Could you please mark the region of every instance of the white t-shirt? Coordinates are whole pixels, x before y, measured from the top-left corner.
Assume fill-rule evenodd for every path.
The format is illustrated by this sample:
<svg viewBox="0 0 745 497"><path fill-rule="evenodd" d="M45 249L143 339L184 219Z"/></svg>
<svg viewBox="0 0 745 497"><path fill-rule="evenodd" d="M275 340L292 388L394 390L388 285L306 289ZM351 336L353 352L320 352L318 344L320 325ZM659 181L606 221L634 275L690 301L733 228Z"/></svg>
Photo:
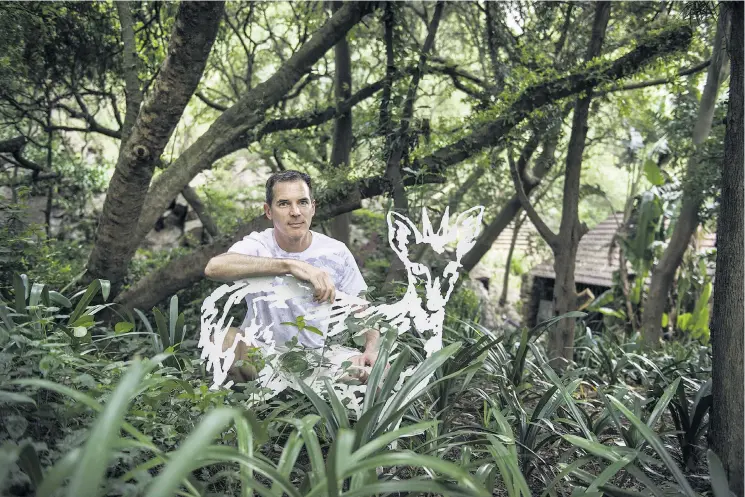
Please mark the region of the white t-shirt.
<svg viewBox="0 0 745 497"><path fill-rule="evenodd" d="M253 232L232 246L227 252L252 256L299 260L326 271L330 276L337 290L355 297L368 289L353 256L345 244L322 234L312 231L312 241L309 247L302 252L287 252L280 248L273 235L273 227L260 232ZM271 328L276 345L281 346L296 335L301 345L311 348L323 348L324 341L323 337L305 330L298 332L298 327L279 324L283 322L295 322L298 316L306 316L319 305L310 299L292 299L286 302L288 308L275 308L263 300L252 301L258 296L268 294L264 292L249 294L246 298L248 310L240 329L246 328L254 319L253 307L255 303L257 311L257 320L260 325ZM311 325L326 333L326 326L321 322L317 322L307 319L306 324ZM275 282L280 285L281 277L276 277Z"/></svg>

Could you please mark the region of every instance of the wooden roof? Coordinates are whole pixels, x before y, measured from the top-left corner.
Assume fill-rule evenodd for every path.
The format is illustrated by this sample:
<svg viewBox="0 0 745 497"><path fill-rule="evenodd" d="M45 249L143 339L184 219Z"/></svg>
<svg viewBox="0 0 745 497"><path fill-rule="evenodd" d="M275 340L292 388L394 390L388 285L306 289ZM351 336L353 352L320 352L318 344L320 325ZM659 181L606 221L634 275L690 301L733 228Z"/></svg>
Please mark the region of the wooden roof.
<svg viewBox="0 0 745 497"><path fill-rule="evenodd" d="M575 279L576 283L611 287L613 271L619 267L619 260L618 249L610 253L611 244L613 237L623 222L623 213L616 213L611 215L584 235L580 241L576 258ZM530 275L552 279L556 279L553 264L553 258L536 266L530 271Z"/></svg>
<svg viewBox="0 0 745 497"><path fill-rule="evenodd" d="M619 266L619 255L617 247L610 251L612 241L615 234L623 222L623 214L619 212L611 215L597 225L582 237L579 244L576 260L575 277L576 283L608 287L612 287L613 273ZM555 274L553 266L553 257L534 267L530 272L531 275L555 280ZM706 233L699 237L696 244L696 249L702 251L710 249L715 247L715 235Z"/></svg>

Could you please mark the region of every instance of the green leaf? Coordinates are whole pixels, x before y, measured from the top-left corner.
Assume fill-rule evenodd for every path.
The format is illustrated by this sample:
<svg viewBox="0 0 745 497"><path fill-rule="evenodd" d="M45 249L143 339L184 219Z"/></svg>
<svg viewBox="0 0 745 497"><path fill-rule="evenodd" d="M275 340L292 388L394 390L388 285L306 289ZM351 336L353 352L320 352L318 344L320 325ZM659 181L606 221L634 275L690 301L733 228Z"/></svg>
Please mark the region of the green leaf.
<svg viewBox="0 0 745 497"><path fill-rule="evenodd" d="M29 306L37 306L41 303L41 299L42 295L45 285L37 283L33 283L32 287L29 294Z"/></svg>
<svg viewBox="0 0 745 497"><path fill-rule="evenodd" d="M83 295L69 319L68 326L72 326L83 314L87 308L89 303L91 302L100 289L103 291L103 283L109 284L107 280L101 280L97 279L90 283L90 284ZM108 289L104 296L104 301L108 295Z"/></svg>
<svg viewBox="0 0 745 497"><path fill-rule="evenodd" d="M18 461L18 465L28 476L31 481L34 488L38 488L43 479L43 474L41 464L38 455L36 451L29 441L21 445Z"/></svg>
<svg viewBox="0 0 745 497"><path fill-rule="evenodd" d="M644 164L644 174L646 178L652 185L657 186L662 186L665 182L665 178L660 169L657 165L652 159L647 159Z"/></svg>
<svg viewBox="0 0 745 497"><path fill-rule="evenodd" d="M662 416L668 405L677 391L681 378L677 377L674 381L664 392L655 406L646 423L649 428L653 429L657 422Z"/></svg>
<svg viewBox="0 0 745 497"><path fill-rule="evenodd" d="M235 424L239 451L249 457L253 457L254 442L253 433L249 419L245 416L235 416ZM250 468L240 467L240 473L242 482L247 482L253 479L253 472ZM241 497L252 497L253 493L249 485L245 483L241 484Z"/></svg>
<svg viewBox="0 0 745 497"><path fill-rule="evenodd" d="M606 307L600 307L602 308L598 308L598 312L606 316L617 317L615 318L624 319L625 317L625 313L620 310L613 309Z"/></svg>
<svg viewBox="0 0 745 497"><path fill-rule="evenodd" d="M619 400L614 397L609 395L607 397L612 404L628 419L647 441L652 449L655 450L672 474L679 486L681 493L690 497L695 497L696 495L684 475L671 455L666 449L663 443L655 433L643 422L635 415Z"/></svg>
<svg viewBox="0 0 745 497"><path fill-rule="evenodd" d="M730 497L733 495L729 489L726 472L720 459L711 449L707 449L707 463L709 468L711 485L715 497Z"/></svg>
<svg viewBox="0 0 745 497"><path fill-rule="evenodd" d="M294 487L288 478L284 477L271 465L256 457L249 457L238 452L235 448L224 446L213 445L204 449L202 453L204 458L209 458L216 462L235 462L241 465L263 474L290 497L301 497L301 494ZM277 495L281 496L282 492L266 492L265 487L254 480L250 481L243 481L243 485L251 485L251 488L258 490L264 489L263 495ZM200 463L197 461L191 465L199 467ZM148 497L153 494L147 493ZM174 494L164 494L169 496Z"/></svg>
<svg viewBox="0 0 745 497"><path fill-rule="evenodd" d="M169 340L169 336L168 327L166 323L165 318L159 309L153 307L153 314L155 318L158 334L160 338L162 347L165 349L173 345Z"/></svg>
<svg viewBox="0 0 745 497"><path fill-rule="evenodd" d="M692 328L692 319L693 315L690 313L685 313L678 316L676 323L677 328L682 331L689 332Z"/></svg>
<svg viewBox="0 0 745 497"><path fill-rule="evenodd" d="M123 321L125 322L120 322L115 325L115 333L117 334L126 333L134 329L134 324L129 322Z"/></svg>
<svg viewBox="0 0 745 497"><path fill-rule="evenodd" d="M348 429L350 428L349 415L346 409L337 395L330 380L328 378L324 378L324 383L332 410L340 428Z"/></svg>
<svg viewBox="0 0 745 497"><path fill-rule="evenodd" d="M286 371L298 374L304 372L309 369L310 365L306 359L304 353L300 351L290 351L283 354L280 358L280 364Z"/></svg>
<svg viewBox="0 0 745 497"><path fill-rule="evenodd" d="M79 326L88 327L94 325L94 317L90 314L85 314L81 316L69 326L74 327L81 327Z"/></svg>
<svg viewBox="0 0 745 497"><path fill-rule="evenodd" d="M568 409L572 413L574 421L578 424L585 438L592 441L594 438L587 426L584 419L571 395L570 391L563 383L551 367L551 366L544 362L541 362L541 368L548 377L559 389ZM579 382L575 382L574 387L575 389ZM538 354L534 351L534 352L538 358ZM530 345L533 349L533 344Z"/></svg>
<svg viewBox="0 0 745 497"><path fill-rule="evenodd" d="M36 402L30 397L26 395L14 392L0 390L0 403L27 403L31 404L36 405Z"/></svg>
<svg viewBox="0 0 745 497"><path fill-rule="evenodd" d="M178 297L175 295L173 295L170 300L169 311L169 345L176 345L176 329L178 318Z"/></svg>
<svg viewBox="0 0 745 497"><path fill-rule="evenodd" d="M55 291L50 291L49 293L50 301L53 303L58 305L62 307L68 308L72 307L72 304L69 299L68 299L61 294Z"/></svg>
<svg viewBox="0 0 745 497"><path fill-rule="evenodd" d="M321 331L317 328L313 326L309 325L305 325L304 330L309 331L312 333L317 334L315 335L323 336L323 332Z"/></svg>
<svg viewBox="0 0 745 497"><path fill-rule="evenodd" d="M622 455L617 448L609 447L595 441L586 439L575 435L563 435L562 438L563 438L573 445L610 462L615 462L621 459Z"/></svg>
<svg viewBox="0 0 745 497"><path fill-rule="evenodd" d="M26 290L25 283L24 279L25 275L19 275L15 272L13 275L13 283L15 298L15 309L16 313L21 314L26 314Z"/></svg>
<svg viewBox="0 0 745 497"><path fill-rule="evenodd" d="M108 300L108 299L110 292L111 285L109 280L106 280L98 279L104 301Z"/></svg>

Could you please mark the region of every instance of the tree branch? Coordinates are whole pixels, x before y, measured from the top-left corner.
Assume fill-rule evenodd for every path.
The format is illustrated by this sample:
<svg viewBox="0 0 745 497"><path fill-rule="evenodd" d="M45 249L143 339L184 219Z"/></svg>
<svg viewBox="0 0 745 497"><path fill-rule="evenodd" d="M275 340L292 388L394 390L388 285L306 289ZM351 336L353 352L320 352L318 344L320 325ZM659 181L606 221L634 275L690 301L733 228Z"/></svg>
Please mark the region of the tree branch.
<svg viewBox="0 0 745 497"><path fill-rule="evenodd" d="M524 191L518 168L514 161L511 150L508 150L507 153L510 171L520 204L535 227L550 247L555 250L558 246L558 236L548 227L534 208Z"/></svg>
<svg viewBox="0 0 745 497"><path fill-rule="evenodd" d="M124 47L123 54L126 103L126 111L124 120L121 131L122 142L126 144L132 128L137 118L143 99L140 81L138 75L139 70L138 58L133 25L133 20L129 2L117 2L116 5L121 27L121 34Z"/></svg>
<svg viewBox="0 0 745 497"><path fill-rule="evenodd" d="M456 64L442 57L433 55L428 59L432 62L442 64L442 66L431 66L430 64L431 71L456 76L467 80L478 85L483 88L486 93L495 93L497 90L495 86L489 84L485 81L477 76L461 68Z"/></svg>
<svg viewBox="0 0 745 497"><path fill-rule="evenodd" d="M215 221L209 213L196 192L191 186L187 186L182 191L183 196L189 204L194 210L208 234L214 238L219 237L219 230Z"/></svg>
<svg viewBox="0 0 745 497"><path fill-rule="evenodd" d="M668 30L651 39L641 43L632 51L610 63L592 71L575 73L565 77L534 85L524 90L513 104L493 121L480 125L465 137L450 145L441 148L430 155L413 162L412 169L419 170L423 168L436 173L442 173L447 167L460 162L489 146L496 146L520 122L536 109L564 98L593 88L609 80L617 80L627 77L636 72L653 59L682 49L688 46L692 38L692 30L687 25L673 30Z"/></svg>
<svg viewBox="0 0 745 497"><path fill-rule="evenodd" d="M27 138L21 135L19 136L5 140L0 140L0 153L13 153L22 150L27 142Z"/></svg>
<svg viewBox="0 0 745 497"><path fill-rule="evenodd" d="M667 78L659 78L646 81L617 86L612 87L606 90L595 93L595 96L603 96L609 93L632 90L672 83L679 77L687 76L701 72L706 69L711 63L711 58L699 64L688 68L680 69L676 76Z"/></svg>
<svg viewBox="0 0 745 497"><path fill-rule="evenodd" d="M14 159L14 163L20 167L31 170L38 173L39 172L45 171L45 168L35 162L23 157L22 152L28 140L27 138L21 135L7 140L0 141L0 153L10 153Z"/></svg>
<svg viewBox="0 0 745 497"><path fill-rule="evenodd" d="M45 126L49 131L93 132L98 133L117 139L121 139L121 131L108 128L99 124L95 118L87 112L87 107L81 107L82 111L78 111L62 103L58 103L53 106L62 109L67 112L70 117L76 119L81 119L87 124L86 128L59 125ZM85 105L79 94L76 100Z"/></svg>
<svg viewBox="0 0 745 497"><path fill-rule="evenodd" d="M218 103L210 99L203 92L199 91L195 93L198 98L209 107L213 109L218 111L223 112L229 108L224 105Z"/></svg>
<svg viewBox="0 0 745 497"><path fill-rule="evenodd" d="M255 140L259 141L265 136L274 132L291 130L304 129L322 124L336 118L340 115L349 111L360 102L369 98L382 89L386 79L381 79L359 90L349 98L341 103L337 106L330 106L322 110L310 112L296 117L274 119L269 121L256 132ZM244 147L246 142L241 142Z"/></svg>

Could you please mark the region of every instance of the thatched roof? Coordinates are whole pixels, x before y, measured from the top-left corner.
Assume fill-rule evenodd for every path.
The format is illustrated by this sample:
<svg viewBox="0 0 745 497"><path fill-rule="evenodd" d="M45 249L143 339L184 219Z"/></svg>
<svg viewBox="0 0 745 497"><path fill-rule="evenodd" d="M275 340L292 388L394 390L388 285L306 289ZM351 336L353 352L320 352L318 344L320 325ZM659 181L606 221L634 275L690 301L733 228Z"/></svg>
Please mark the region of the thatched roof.
<svg viewBox="0 0 745 497"><path fill-rule="evenodd" d="M597 225L582 237L579 244L576 260L575 279L576 283L608 287L612 287L613 273L619 266L619 255L617 247L611 252L610 248L614 236L622 224L623 220L623 213L618 212L611 215ZM555 279L555 274L553 266L553 257L535 267L529 272L532 276ZM715 234L705 234L696 242L696 250L703 251L715 247ZM628 273L632 274L631 268Z"/></svg>

